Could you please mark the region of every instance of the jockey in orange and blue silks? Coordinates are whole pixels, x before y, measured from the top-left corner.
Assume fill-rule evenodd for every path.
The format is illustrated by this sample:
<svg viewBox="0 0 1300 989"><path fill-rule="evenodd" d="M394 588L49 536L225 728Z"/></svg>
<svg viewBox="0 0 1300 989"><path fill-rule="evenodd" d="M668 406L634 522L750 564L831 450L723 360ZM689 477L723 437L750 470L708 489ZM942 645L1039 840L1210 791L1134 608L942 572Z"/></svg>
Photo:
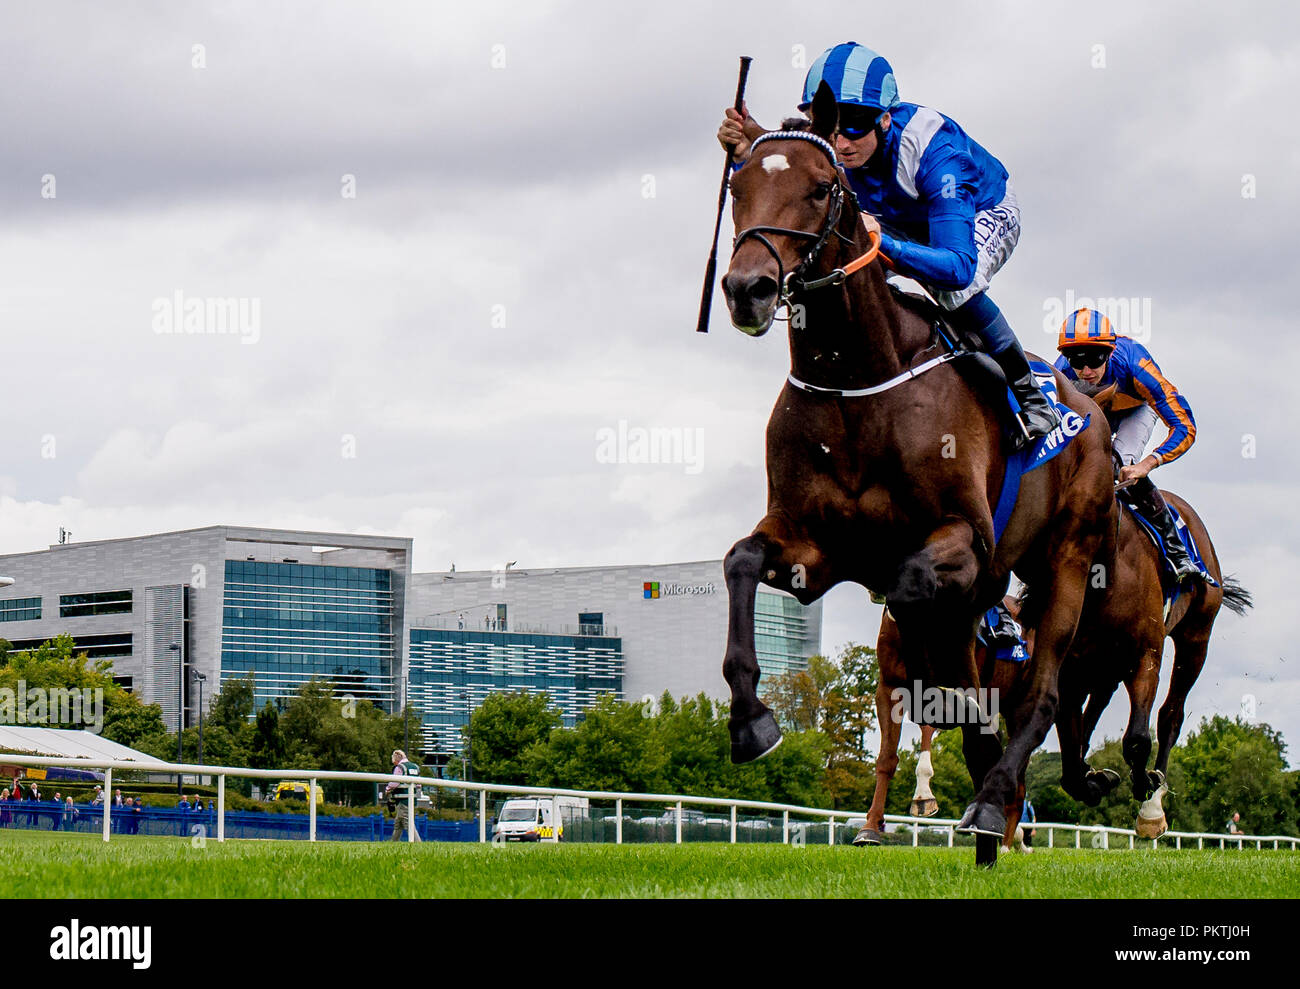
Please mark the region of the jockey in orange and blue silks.
<svg viewBox="0 0 1300 989"><path fill-rule="evenodd" d="M1107 415L1113 434L1112 448L1117 464L1119 482L1131 482L1129 494L1136 507L1159 529L1177 579L1203 573L1186 552L1164 499L1148 476L1151 471L1182 456L1195 443L1196 425L1190 404L1168 380L1145 347L1134 339L1117 334L1105 314L1083 307L1067 316L1059 333L1057 367L1082 393L1092 396L1114 389ZM1143 455L1158 418L1169 430L1167 438L1148 456Z"/></svg>
<svg viewBox="0 0 1300 989"><path fill-rule="evenodd" d="M806 76L800 109L806 111L823 82L836 94L839 124L833 140L836 153L862 210L866 230L881 232L881 248L899 272L920 281L949 315L949 320L958 330L974 333L1001 368L1022 411L1027 440L1046 435L1060 424L1059 415L1038 389L1021 346L1001 310L986 294L991 279L1011 255L1020 234L1019 206L1004 166L951 119L933 109L901 101L892 68L886 59L865 46L850 42L826 50L815 60ZM717 135L738 165L748 154L750 143L743 130L744 114L729 108Z"/></svg>

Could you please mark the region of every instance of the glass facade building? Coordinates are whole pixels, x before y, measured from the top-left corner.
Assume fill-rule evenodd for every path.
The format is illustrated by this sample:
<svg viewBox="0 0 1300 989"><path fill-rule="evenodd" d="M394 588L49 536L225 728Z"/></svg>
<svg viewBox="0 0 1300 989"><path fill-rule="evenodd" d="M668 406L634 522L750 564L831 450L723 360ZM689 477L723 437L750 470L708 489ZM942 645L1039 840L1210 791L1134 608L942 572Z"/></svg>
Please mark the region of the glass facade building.
<svg viewBox="0 0 1300 989"><path fill-rule="evenodd" d="M421 750L448 753L463 749L462 727L470 714L491 693L522 691L548 694L554 706L561 710L564 726L573 727L581 713L605 693L623 699L623 647L621 638L594 633L607 631L598 623L584 623L572 634L413 628L410 633L409 703L421 716Z"/></svg>
<svg viewBox="0 0 1300 989"><path fill-rule="evenodd" d="M221 644L221 679L241 678L252 671L258 709L268 701L283 705L312 677L332 682L336 694L368 700L386 710L393 710L393 673L395 662L394 607L391 572L385 569L278 562L227 560L225 564L225 592Z"/></svg>
<svg viewBox="0 0 1300 989"><path fill-rule="evenodd" d="M807 669L810 648L815 650L820 631L811 627L808 610L792 597L759 591L756 596L755 613L755 647L761 672L767 678Z"/></svg>

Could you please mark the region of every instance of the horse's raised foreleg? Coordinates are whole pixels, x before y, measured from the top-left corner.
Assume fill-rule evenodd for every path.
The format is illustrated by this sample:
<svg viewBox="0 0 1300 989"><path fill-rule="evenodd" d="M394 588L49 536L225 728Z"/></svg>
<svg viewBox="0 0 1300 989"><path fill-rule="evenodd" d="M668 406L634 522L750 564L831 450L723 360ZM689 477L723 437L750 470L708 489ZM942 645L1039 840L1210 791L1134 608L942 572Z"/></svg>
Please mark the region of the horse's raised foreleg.
<svg viewBox="0 0 1300 989"><path fill-rule="evenodd" d="M759 699L757 691L760 675L755 646L755 602L759 582L799 591L799 598L811 600L825 591L825 583L821 553L806 543L789 539L780 521L767 517L752 535L734 545L724 560L724 575L729 597L728 641L723 664L723 674L732 691L729 724L732 762L738 764L752 761L772 751L781 742L781 731L769 708Z"/></svg>

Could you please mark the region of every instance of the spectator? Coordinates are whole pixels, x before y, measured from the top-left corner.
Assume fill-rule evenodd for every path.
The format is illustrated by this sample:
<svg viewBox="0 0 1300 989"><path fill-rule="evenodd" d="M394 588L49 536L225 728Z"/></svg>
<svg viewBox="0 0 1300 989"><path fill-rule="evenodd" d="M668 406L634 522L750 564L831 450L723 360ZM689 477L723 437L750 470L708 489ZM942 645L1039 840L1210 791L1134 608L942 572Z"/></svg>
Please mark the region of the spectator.
<svg viewBox="0 0 1300 989"><path fill-rule="evenodd" d="M464 614L460 613L458 617L458 629L464 629Z"/></svg>
<svg viewBox="0 0 1300 989"><path fill-rule="evenodd" d="M1240 816L1239 812L1235 812L1225 826L1226 833L1234 835L1242 834L1243 832L1240 826Z"/></svg>
<svg viewBox="0 0 1300 989"><path fill-rule="evenodd" d="M69 795L65 801L63 811L63 830L73 830L76 821L79 817L79 811L75 808L73 798Z"/></svg>
<svg viewBox="0 0 1300 989"><path fill-rule="evenodd" d="M414 841L418 842L422 840L413 820L408 820L408 803L406 797L406 787L395 781L387 784L385 791L386 801L390 810L395 813L394 829L390 840L397 841L403 829L408 830ZM403 750L396 750L392 753L393 775L419 775L419 767L407 759Z"/></svg>
<svg viewBox="0 0 1300 989"><path fill-rule="evenodd" d="M7 827L9 823L9 811L8 807L9 795L9 790L5 787L0 787L0 827Z"/></svg>
<svg viewBox="0 0 1300 989"><path fill-rule="evenodd" d="M94 795L90 803L93 806L98 806L102 805L104 798L102 787L96 784Z"/></svg>
<svg viewBox="0 0 1300 989"><path fill-rule="evenodd" d="M123 798L120 789L115 790L115 796L114 805L116 808L120 808L124 806Z"/></svg>
<svg viewBox="0 0 1300 989"><path fill-rule="evenodd" d="M182 794L180 799L176 805L178 809L187 812L190 810L190 805L184 794Z"/></svg>

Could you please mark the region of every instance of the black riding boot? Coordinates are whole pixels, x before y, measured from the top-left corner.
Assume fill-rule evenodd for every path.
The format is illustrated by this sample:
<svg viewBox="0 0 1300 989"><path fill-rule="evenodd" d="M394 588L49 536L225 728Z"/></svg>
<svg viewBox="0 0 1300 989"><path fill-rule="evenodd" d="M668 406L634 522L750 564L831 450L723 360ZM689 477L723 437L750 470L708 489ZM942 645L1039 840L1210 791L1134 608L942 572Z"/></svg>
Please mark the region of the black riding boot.
<svg viewBox="0 0 1300 989"><path fill-rule="evenodd" d="M1176 524L1170 511L1160 492L1149 477L1144 477L1132 484L1128 490L1129 497L1134 505L1156 528L1160 534L1167 555L1174 568L1175 581L1180 582L1187 577L1203 577L1202 571L1189 555L1177 531Z"/></svg>
<svg viewBox="0 0 1300 989"><path fill-rule="evenodd" d="M1009 386L1021 408L1022 427L1025 431L1016 441L1017 448L1021 448L1048 434L1061 425L1061 417L1053 404L1048 401L1039 388L1020 345L1017 342L991 355L1003 371Z"/></svg>

